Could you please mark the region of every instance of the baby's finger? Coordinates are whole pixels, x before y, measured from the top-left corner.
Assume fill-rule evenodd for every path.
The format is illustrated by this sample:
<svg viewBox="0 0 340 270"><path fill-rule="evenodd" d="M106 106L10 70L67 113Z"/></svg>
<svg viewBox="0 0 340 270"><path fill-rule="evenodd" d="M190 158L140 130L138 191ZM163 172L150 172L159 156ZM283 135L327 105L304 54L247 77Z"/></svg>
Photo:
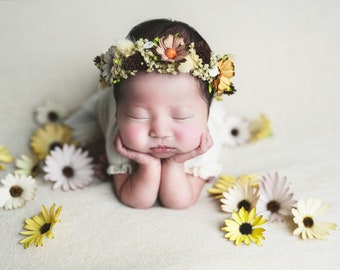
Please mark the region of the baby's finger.
<svg viewBox="0 0 340 270"><path fill-rule="evenodd" d="M120 136L118 135L117 135L114 142L115 148L118 153L126 157L130 158L131 153L130 155L129 151L130 152L123 144Z"/></svg>
<svg viewBox="0 0 340 270"><path fill-rule="evenodd" d="M213 144L213 140L208 129L207 130L206 132L202 134L201 139L200 145L199 148L200 149L199 152L204 153L211 148Z"/></svg>

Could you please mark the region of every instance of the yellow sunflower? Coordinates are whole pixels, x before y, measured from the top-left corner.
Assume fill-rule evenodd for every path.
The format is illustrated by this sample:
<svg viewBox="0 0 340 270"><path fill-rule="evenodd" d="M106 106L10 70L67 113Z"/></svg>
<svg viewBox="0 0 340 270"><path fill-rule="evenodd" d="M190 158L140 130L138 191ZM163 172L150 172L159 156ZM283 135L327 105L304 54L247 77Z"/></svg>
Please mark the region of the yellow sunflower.
<svg viewBox="0 0 340 270"><path fill-rule="evenodd" d="M219 199L223 198L223 192L227 192L229 188L230 187L234 185L239 180L242 184L246 184L248 181L250 185L257 188L259 185L259 178L257 174L246 174L238 177L225 175L220 176L220 177L214 184L212 188L208 189L208 191L212 196L213 194L215 199Z"/></svg>
<svg viewBox="0 0 340 270"><path fill-rule="evenodd" d="M220 229L227 233L223 236L231 241L234 241L236 245L240 245L243 241L246 245L250 245L251 242L253 242L260 246L262 245L261 239L265 239L262 233L266 230L263 227L257 227L264 224L268 221L264 219L263 220L261 215L256 217L256 209L254 208L249 212L242 207L238 212L234 211L231 219L225 219L225 226Z"/></svg>
<svg viewBox="0 0 340 270"><path fill-rule="evenodd" d="M250 122L250 142L260 140L264 138L272 136L272 128L271 123L269 119L266 115L262 113L258 118L251 121Z"/></svg>
<svg viewBox="0 0 340 270"><path fill-rule="evenodd" d="M27 237L20 241L20 244L23 244L25 249L29 247L33 243L36 247L43 246L44 242L44 238L45 236L49 238L55 238L52 230L54 225L59 222L58 218L62 209L62 206L59 206L55 212L55 204L53 204L48 212L44 205L42 205L42 210L40 214L35 216L30 219L26 219L24 228L28 230L21 232L22 235L27 235Z"/></svg>
<svg viewBox="0 0 340 270"><path fill-rule="evenodd" d="M13 160L13 156L12 156L7 148L3 146L0 146L0 162L2 162L11 163ZM5 170L6 168L6 166L1 163L0 164L0 170Z"/></svg>
<svg viewBox="0 0 340 270"><path fill-rule="evenodd" d="M38 156L39 160L43 160L49 153L53 149L58 146L60 147L64 144L76 144L76 142L72 140L72 133L69 127L64 125L60 124L51 123L44 126L44 127L37 129L31 138L31 146L34 153Z"/></svg>

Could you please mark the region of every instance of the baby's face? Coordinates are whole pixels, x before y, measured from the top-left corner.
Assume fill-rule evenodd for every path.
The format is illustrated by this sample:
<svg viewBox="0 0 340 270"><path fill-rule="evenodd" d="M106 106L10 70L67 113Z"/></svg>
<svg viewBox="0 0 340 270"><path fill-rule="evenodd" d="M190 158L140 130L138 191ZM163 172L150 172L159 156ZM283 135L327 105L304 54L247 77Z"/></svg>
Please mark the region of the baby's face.
<svg viewBox="0 0 340 270"><path fill-rule="evenodd" d="M121 95L117 107L117 117L118 127L124 146L137 152L148 153L157 158L167 158L179 153L190 152L199 146L202 133L206 132L207 128L208 106L200 94L199 84L194 77L185 74L173 75L153 73L140 73L121 83Z"/></svg>

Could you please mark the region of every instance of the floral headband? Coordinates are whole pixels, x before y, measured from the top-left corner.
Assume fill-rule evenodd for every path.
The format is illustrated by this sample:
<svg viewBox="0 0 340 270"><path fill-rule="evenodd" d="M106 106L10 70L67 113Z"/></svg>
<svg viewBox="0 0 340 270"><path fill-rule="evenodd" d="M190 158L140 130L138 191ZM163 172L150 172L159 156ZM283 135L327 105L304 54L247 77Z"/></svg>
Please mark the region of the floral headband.
<svg viewBox="0 0 340 270"><path fill-rule="evenodd" d="M109 85L118 83L122 78L126 79L130 76L136 75L138 71L142 71L151 72L155 71L159 73L166 74L190 73L194 76L209 83L209 92L214 91L216 99L222 99L223 94L231 95L236 91L230 79L234 76L234 65L228 55L218 56L214 53L206 50L201 42L196 43L185 44L184 39L176 35L169 34L167 37L157 38L151 41L141 38L135 42L125 39L110 47L107 52L98 56L94 60L95 64L99 69L101 73L101 78Z"/></svg>

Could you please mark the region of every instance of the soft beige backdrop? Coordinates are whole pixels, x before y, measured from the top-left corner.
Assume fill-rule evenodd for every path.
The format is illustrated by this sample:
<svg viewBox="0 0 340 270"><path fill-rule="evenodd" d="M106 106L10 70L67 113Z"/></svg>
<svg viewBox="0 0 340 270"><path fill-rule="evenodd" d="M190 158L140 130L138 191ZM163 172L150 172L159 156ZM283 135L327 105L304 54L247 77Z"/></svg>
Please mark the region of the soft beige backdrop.
<svg viewBox="0 0 340 270"><path fill-rule="evenodd" d="M205 37L216 52L235 54L236 74L234 82L239 92L225 101L226 110L253 117L264 111L273 123L274 137L234 149L225 149L223 157L224 172L235 176L246 173L264 173L277 171L288 177L296 198L319 197L332 206L323 219L340 224L339 204L340 172L340 108L340 52L340 2L336 0L316 1L242 1L214 0L203 2L190 0L154 1L28 1L0 1L0 144L8 147L16 158L28 151L28 140L37 126L32 121L32 110L47 98L63 103L70 110L75 109L94 89L98 73L92 62L93 57L105 50L117 39L123 38L132 26L146 19L163 17L182 20L192 25ZM340 265L339 230L332 231L327 241L303 241L291 234L292 228L286 224L267 224L263 246L237 246L223 238L220 228L225 217L216 203L204 191L198 203L190 209L178 211L157 207L147 210L137 210L121 205L114 196L110 184L98 182L83 190L72 192L52 191L50 184L38 178L39 186L35 200L20 209L10 211L0 210L0 269L278 269L336 269ZM49 205L55 202L63 205L62 222L55 226L55 239L46 241L44 247L25 250L18 244L24 220L38 213L41 204ZM10 169L0 174L2 178Z"/></svg>

